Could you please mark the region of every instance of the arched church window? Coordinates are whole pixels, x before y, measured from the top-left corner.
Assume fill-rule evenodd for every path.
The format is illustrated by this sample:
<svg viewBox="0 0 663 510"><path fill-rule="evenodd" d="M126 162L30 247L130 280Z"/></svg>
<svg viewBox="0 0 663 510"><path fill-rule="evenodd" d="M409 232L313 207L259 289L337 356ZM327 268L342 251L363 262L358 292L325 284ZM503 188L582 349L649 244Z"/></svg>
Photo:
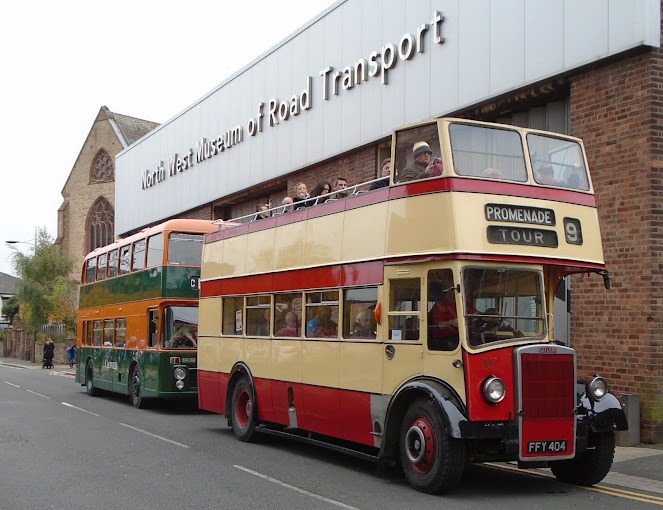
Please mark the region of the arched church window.
<svg viewBox="0 0 663 510"><path fill-rule="evenodd" d="M111 204L105 198L100 197L94 204L90 210L87 221L87 247L89 252L99 247L105 246L114 242L114 210Z"/></svg>
<svg viewBox="0 0 663 510"><path fill-rule="evenodd" d="M113 160L104 149L100 149L94 161L91 171L91 180L97 182L112 182L114 179L114 167Z"/></svg>

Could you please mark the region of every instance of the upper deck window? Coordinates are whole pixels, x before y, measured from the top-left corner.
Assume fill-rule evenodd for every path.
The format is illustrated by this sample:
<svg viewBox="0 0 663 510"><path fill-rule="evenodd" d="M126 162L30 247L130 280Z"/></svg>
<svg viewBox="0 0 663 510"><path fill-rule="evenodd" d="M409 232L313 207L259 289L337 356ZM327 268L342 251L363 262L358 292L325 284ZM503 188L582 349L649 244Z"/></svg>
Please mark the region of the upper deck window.
<svg viewBox="0 0 663 510"><path fill-rule="evenodd" d="M96 270L97 258L93 257L88 259L86 265L86 283L91 283L95 281Z"/></svg>
<svg viewBox="0 0 663 510"><path fill-rule="evenodd" d="M518 132L506 130L459 124L452 124L449 128L455 173L459 175L477 177L483 177L522 182L527 181L527 174L521 137Z"/></svg>
<svg viewBox="0 0 663 510"><path fill-rule="evenodd" d="M589 190L589 183L584 162L582 147L576 141L556 138L531 133L526 136L535 181L540 184L564 187L586 191Z"/></svg>
<svg viewBox="0 0 663 510"><path fill-rule="evenodd" d="M405 182L437 177L442 174L443 168L441 161L441 151L438 131L436 122L398 132L396 144L395 182Z"/></svg>
<svg viewBox="0 0 663 510"><path fill-rule="evenodd" d="M146 267L150 267L161 266L163 261L163 254L164 248L163 233L160 233L153 236L149 237L148 241L147 256L147 263Z"/></svg>
<svg viewBox="0 0 663 510"><path fill-rule="evenodd" d="M203 238L203 234L193 234L171 233L169 238L168 247L168 263L174 265L200 266L202 258Z"/></svg>

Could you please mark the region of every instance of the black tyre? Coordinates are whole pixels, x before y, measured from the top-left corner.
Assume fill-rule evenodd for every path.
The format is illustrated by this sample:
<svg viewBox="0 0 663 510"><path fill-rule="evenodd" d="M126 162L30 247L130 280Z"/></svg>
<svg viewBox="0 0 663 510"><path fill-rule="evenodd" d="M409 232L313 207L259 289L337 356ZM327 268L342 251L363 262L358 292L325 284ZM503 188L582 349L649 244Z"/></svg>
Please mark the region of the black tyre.
<svg viewBox="0 0 663 510"><path fill-rule="evenodd" d="M233 432L240 441L249 442L255 441L258 433L256 431L256 414L253 389L251 385L246 377L242 377L237 383L233 390L231 405L232 405L231 412L232 424Z"/></svg>
<svg viewBox="0 0 663 510"><path fill-rule="evenodd" d="M403 419L400 432L400 455L402 468L409 483L413 488L424 493L437 494L447 491L458 485L462 477L466 458L465 446L462 441L451 438L446 429L445 418L438 405L425 398L418 398L409 408Z"/></svg>
<svg viewBox="0 0 663 510"><path fill-rule="evenodd" d="M85 379L86 391L89 396L95 396L97 392L93 382L93 365L91 360L88 360L86 366L85 375Z"/></svg>
<svg viewBox="0 0 663 510"><path fill-rule="evenodd" d="M574 459L551 462L549 464L551 470L557 479L563 482L577 485L588 486L598 483L604 478L610 470L613 462L615 447L615 436L613 431L597 433L590 434L589 439L588 449L583 452L578 454Z"/></svg>
<svg viewBox="0 0 663 510"><path fill-rule="evenodd" d="M144 400L142 396L142 387L143 383L141 371L139 365L134 365L131 371L129 382L129 397L132 404L135 408L144 408L145 404Z"/></svg>

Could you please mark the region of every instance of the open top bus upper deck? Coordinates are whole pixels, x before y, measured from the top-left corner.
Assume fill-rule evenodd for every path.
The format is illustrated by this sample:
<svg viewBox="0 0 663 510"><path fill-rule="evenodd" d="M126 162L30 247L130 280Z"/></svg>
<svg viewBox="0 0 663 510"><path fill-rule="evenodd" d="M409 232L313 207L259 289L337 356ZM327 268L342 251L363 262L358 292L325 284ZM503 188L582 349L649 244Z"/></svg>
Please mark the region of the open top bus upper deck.
<svg viewBox="0 0 663 510"><path fill-rule="evenodd" d="M236 226L206 235L201 279L205 281L331 265L381 260L385 263L441 259L491 260L556 265L560 274L579 272L605 272L596 204L582 141L577 138L531 129L451 118L444 118L395 130L392 141L392 159L394 167L388 186L374 188L382 179L351 186L349 196L340 199L333 193L310 199L307 207L285 213L283 206L272 208L270 218L258 219L253 215L231 220ZM416 167L415 154L420 154L422 145L432 161L426 175L424 166Z"/></svg>

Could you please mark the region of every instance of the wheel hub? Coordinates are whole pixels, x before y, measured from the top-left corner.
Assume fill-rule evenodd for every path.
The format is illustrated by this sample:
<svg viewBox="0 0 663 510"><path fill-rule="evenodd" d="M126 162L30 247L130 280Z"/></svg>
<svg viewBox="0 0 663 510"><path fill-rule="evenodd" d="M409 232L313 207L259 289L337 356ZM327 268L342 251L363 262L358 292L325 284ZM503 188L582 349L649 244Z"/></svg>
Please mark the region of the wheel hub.
<svg viewBox="0 0 663 510"><path fill-rule="evenodd" d="M424 417L419 417L413 421L405 436L405 451L408 459L416 470L423 473L427 472L431 468L434 458L435 447L431 424Z"/></svg>

